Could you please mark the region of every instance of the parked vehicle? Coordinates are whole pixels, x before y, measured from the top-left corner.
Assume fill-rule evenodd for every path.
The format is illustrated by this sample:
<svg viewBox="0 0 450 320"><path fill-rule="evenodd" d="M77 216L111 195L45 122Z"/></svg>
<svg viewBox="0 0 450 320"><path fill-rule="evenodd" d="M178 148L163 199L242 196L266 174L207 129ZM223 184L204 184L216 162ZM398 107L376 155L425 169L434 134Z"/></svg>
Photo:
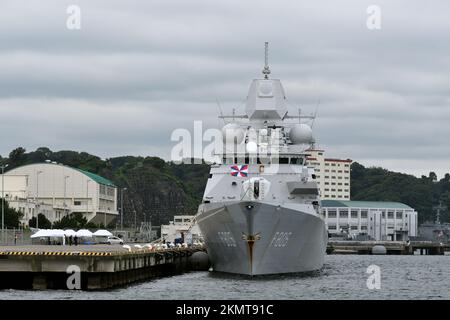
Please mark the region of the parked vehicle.
<svg viewBox="0 0 450 320"><path fill-rule="evenodd" d="M114 236L109 236L107 242L107 243L112 244L118 244L123 245L124 243L122 239L118 237Z"/></svg>

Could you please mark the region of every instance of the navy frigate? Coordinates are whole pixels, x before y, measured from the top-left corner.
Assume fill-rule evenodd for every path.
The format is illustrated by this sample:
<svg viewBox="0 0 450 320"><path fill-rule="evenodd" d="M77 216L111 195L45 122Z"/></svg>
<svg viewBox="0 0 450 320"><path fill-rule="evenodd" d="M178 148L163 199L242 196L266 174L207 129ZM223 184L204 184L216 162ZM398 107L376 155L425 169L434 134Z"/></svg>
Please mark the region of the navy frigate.
<svg viewBox="0 0 450 320"><path fill-rule="evenodd" d="M222 130L224 140L219 162L212 164L202 202L197 213L196 220L202 232L211 263L214 271L247 275L258 275L305 272L320 269L323 265L328 237L323 216L320 209L320 193L313 168L306 166L307 151L314 142L311 126L306 123L314 116L289 115L287 99L280 79L269 79L268 55L266 42L265 63L262 79L256 79L252 81L246 100L244 114L220 115L226 124Z"/></svg>

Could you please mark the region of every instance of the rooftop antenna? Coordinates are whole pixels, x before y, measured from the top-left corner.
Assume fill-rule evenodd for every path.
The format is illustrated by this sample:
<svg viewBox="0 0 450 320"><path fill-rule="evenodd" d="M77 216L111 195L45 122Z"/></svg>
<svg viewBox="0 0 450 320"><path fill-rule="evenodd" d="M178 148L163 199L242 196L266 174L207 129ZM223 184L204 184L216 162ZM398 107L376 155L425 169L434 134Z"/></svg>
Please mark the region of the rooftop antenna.
<svg viewBox="0 0 450 320"><path fill-rule="evenodd" d="M321 103L320 98L317 103L315 112L313 118L311 126L312 129L314 126L314 125L318 112L320 104L320 101Z"/></svg>
<svg viewBox="0 0 450 320"><path fill-rule="evenodd" d="M216 102L218 106L220 114L222 117L223 122L225 123L225 119L223 117L223 111L219 101L217 97L216 99Z"/></svg>
<svg viewBox="0 0 450 320"><path fill-rule="evenodd" d="M264 74L264 78L267 79L268 79L268 75L271 73L268 64L268 42L265 42L265 64L264 68L262 72Z"/></svg>

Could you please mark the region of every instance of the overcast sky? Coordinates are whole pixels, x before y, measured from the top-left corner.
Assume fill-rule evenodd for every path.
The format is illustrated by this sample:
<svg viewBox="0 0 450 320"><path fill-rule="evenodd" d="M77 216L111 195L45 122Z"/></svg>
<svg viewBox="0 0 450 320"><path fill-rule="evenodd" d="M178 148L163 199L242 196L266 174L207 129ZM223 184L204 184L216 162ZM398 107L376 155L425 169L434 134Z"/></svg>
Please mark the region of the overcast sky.
<svg viewBox="0 0 450 320"><path fill-rule="evenodd" d="M320 98L319 116L314 126L318 147L325 149L328 157L350 158L368 166L381 166L392 170L420 175L435 169L439 177L450 170L450 34L450 1L367 1L363 0L329 1L230 1L192 0L132 1L128 0L44 1L2 0L0 6L0 154L6 157L13 148L23 145L29 152L44 145L55 151L65 149L84 151L104 157L127 155L156 155L168 159L174 143L170 141L171 132L177 128L193 129L193 120L203 120L206 127L219 126L217 98L225 112L240 106L245 98L251 80L262 75L264 41L269 41L271 76L281 79L291 105L312 113ZM81 30L69 30L66 25L68 5L77 4L81 10ZM368 7L374 4L381 8L381 30L369 30L366 25Z"/></svg>

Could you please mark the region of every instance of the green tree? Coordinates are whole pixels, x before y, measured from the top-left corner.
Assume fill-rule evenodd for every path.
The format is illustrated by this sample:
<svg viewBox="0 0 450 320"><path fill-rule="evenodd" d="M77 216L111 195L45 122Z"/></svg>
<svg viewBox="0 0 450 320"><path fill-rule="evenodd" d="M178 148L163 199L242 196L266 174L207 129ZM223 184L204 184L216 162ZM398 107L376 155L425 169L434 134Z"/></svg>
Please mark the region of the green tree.
<svg viewBox="0 0 450 320"><path fill-rule="evenodd" d="M7 228L18 228L20 224L20 220L23 215L22 213L10 207L8 202L5 199L4 206L4 215L5 213L4 220L6 229ZM0 200L1 202L1 197Z"/></svg>
<svg viewBox="0 0 450 320"><path fill-rule="evenodd" d="M436 182L437 180L437 176L435 172L430 172L429 174L429 178L432 182Z"/></svg>
<svg viewBox="0 0 450 320"><path fill-rule="evenodd" d="M67 228L74 229L80 229L85 228L87 224L87 219L82 215L84 214L77 212L79 213L73 213L69 215L63 217L61 220L54 222L53 227L56 229L63 229Z"/></svg>
<svg viewBox="0 0 450 320"><path fill-rule="evenodd" d="M20 166L24 164L26 159L25 152L27 151L22 147L18 147L10 152L9 156L9 160L11 168Z"/></svg>
<svg viewBox="0 0 450 320"><path fill-rule="evenodd" d="M45 215L41 213L38 214L39 226L38 224L39 229L50 229L52 226L51 222L47 219ZM36 226L37 224L36 217L32 217L29 221L29 227L35 228L38 226Z"/></svg>

